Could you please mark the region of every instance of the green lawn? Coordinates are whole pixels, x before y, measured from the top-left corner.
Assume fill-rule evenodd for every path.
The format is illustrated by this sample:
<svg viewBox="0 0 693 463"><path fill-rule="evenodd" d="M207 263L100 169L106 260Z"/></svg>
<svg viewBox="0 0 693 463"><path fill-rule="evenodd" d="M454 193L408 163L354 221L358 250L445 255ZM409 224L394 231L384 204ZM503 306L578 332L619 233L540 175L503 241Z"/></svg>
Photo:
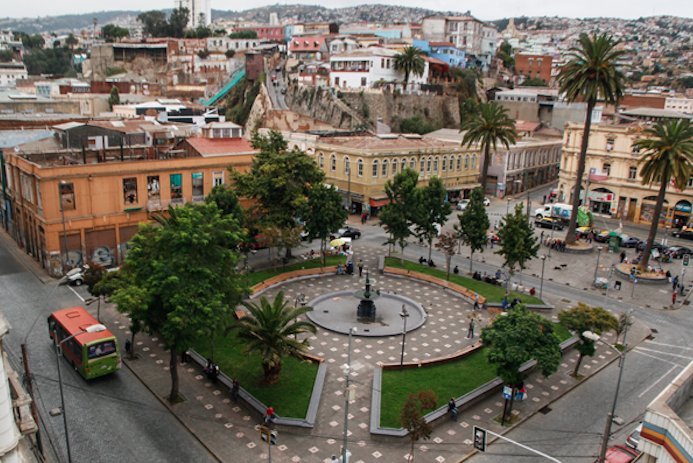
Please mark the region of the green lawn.
<svg viewBox="0 0 693 463"><path fill-rule="evenodd" d="M486 298L488 302L500 303L505 295L505 288L480 281L467 277L459 275L450 274L450 281L460 285L478 293ZM426 274L445 280L447 275L446 271L413 262L406 260L402 261L398 258L390 257L386 257L386 266L401 268ZM522 302L532 304L543 304L543 301L536 297L519 293L511 292L509 299L519 298Z"/></svg>
<svg viewBox="0 0 693 463"><path fill-rule="evenodd" d="M230 377L239 379L241 386L266 405L272 405L281 417L305 418L318 368L317 364L286 357L283 361L282 373L279 381L272 385L265 385L262 381L263 375L260 356L246 354L242 341L237 339L234 332L223 338L217 338L214 343L214 353L212 357L211 343L208 338L199 339L193 346L196 351L207 358L213 358L223 372Z"/></svg>
<svg viewBox="0 0 693 463"><path fill-rule="evenodd" d="M300 261L289 265L277 267L276 269L268 269L252 272L246 275L248 284L249 286L253 286L277 275L295 270L311 268L318 268L322 266L320 259L313 259L311 260ZM346 256L326 256L326 266L334 266L340 263L345 265L346 261Z"/></svg>
<svg viewBox="0 0 693 463"><path fill-rule="evenodd" d="M381 408L380 427L401 428L399 417L403 405L408 395L423 390L432 390L437 396L437 408L446 404L451 397L459 397L477 388L496 377L495 367L487 362L485 348L478 351L462 359L448 363L426 367L400 370L396 369L383 371L381 389Z"/></svg>
<svg viewBox="0 0 693 463"><path fill-rule="evenodd" d="M573 336L571 332L565 327L559 323L554 323L554 335L559 339L559 343L565 341Z"/></svg>

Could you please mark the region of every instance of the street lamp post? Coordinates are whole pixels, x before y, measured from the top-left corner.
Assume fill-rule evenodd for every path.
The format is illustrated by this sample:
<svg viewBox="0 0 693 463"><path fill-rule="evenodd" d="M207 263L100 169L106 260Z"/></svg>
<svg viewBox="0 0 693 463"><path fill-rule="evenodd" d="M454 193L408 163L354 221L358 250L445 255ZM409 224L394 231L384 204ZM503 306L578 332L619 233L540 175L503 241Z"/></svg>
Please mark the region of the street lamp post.
<svg viewBox="0 0 693 463"><path fill-rule="evenodd" d="M299 303L301 307L304 307L307 303L306 297L304 293L298 293L295 299L294 300L294 308L298 308ZM297 339L297 333L294 334L295 339ZM297 322L297 318L293 321Z"/></svg>
<svg viewBox="0 0 693 463"><path fill-rule="evenodd" d="M507 199L506 210L506 217L509 213L511 199L508 195Z"/></svg>
<svg viewBox="0 0 693 463"><path fill-rule="evenodd" d="M351 173L350 162L352 161L348 160L349 164L347 166L347 182L348 180L347 189L347 202L348 212L350 215L352 210L351 191Z"/></svg>
<svg viewBox="0 0 693 463"><path fill-rule="evenodd" d="M67 266L68 254L67 239L66 224L64 210L63 198L62 187L67 183L63 180L61 180L59 186L59 200L61 216L63 232L63 255L62 253L63 259L62 258L63 271Z"/></svg>
<svg viewBox="0 0 693 463"><path fill-rule="evenodd" d="M348 428L348 424L350 392L351 358L351 353L352 337L353 333L357 331L357 327L351 327L349 330L348 341L347 364L343 365L342 367L345 373L345 402L344 407L345 411L344 416L343 440L342 453L342 463L347 463Z"/></svg>
<svg viewBox="0 0 693 463"><path fill-rule="evenodd" d="M81 332L70 336L58 342L57 331L53 328L53 333L55 345L56 359L61 405L61 411L63 418L68 463L72 462L67 419L66 414L64 395L64 391L61 373L60 358L62 355L62 345L66 342L83 333L93 333L103 331L107 329L103 324L95 324L83 328Z"/></svg>
<svg viewBox="0 0 693 463"><path fill-rule="evenodd" d="M627 334L629 324L625 323L624 331L623 350L618 349L614 346L607 343L603 343L607 346L616 351L619 356L619 371L613 400L607 418L598 461L600 463L605 463L606 459L606 453L611 430L611 425L614 418L617 404L627 350ZM600 337L594 333L587 331L582 334L585 338L595 341L599 341ZM627 313L631 314L632 310Z"/></svg>
<svg viewBox="0 0 693 463"><path fill-rule="evenodd" d="M602 249L601 245L600 247L597 248L598 254L595 268L594 273L593 282L593 286L596 285L597 276L599 267L600 257Z"/></svg>
<svg viewBox="0 0 693 463"><path fill-rule="evenodd" d="M405 305L403 303L402 310L399 314L403 321L402 342L401 356L400 363L400 369L404 368L403 367L403 363L405 351L406 331L407 319L410 315L407 310Z"/></svg>
<svg viewBox="0 0 693 463"><path fill-rule="evenodd" d="M540 299L543 299L543 287L544 277L545 263L547 256L542 254L541 259L542 263L542 267L540 285Z"/></svg>

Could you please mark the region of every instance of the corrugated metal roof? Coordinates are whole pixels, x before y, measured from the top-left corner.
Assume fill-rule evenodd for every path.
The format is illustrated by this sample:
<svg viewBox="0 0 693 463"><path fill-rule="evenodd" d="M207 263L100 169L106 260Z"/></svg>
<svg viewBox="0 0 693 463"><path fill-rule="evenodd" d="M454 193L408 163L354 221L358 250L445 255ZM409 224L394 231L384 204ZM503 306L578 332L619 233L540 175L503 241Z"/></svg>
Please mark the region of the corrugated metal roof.
<svg viewBox="0 0 693 463"><path fill-rule="evenodd" d="M52 137L53 133L51 130L39 129L33 130L4 130L0 131L0 148L7 148L43 139Z"/></svg>

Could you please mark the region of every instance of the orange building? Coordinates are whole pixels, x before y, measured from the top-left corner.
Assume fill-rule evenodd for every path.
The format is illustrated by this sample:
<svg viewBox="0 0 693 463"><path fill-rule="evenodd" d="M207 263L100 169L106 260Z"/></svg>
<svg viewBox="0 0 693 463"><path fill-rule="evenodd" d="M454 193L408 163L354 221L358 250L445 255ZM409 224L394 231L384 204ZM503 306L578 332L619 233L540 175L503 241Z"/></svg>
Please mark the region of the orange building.
<svg viewBox="0 0 693 463"><path fill-rule="evenodd" d="M551 79L551 72L553 59L551 55L546 55L524 54L519 53L515 55L515 71L517 75L527 78L538 78L549 84Z"/></svg>
<svg viewBox="0 0 693 463"><path fill-rule="evenodd" d="M88 143L83 143L81 149L70 148L68 144L61 144L64 129L53 137L15 147L4 152L4 161L6 173L4 226L19 244L54 276L61 276L65 268L88 263L109 267L119 265L125 257L128 241L137 232L139 223L150 221L152 213L165 210L169 207L190 202L202 202L214 186L229 183L229 167L243 172L249 169L256 152L244 138L220 138L213 140L192 137L163 149L145 145L107 146L97 150L87 149ZM101 138L118 137L115 132L104 135L103 129L97 127L95 131ZM206 130L207 136L212 137L215 131ZM87 131L83 126L73 130ZM211 144L214 150L206 149Z"/></svg>

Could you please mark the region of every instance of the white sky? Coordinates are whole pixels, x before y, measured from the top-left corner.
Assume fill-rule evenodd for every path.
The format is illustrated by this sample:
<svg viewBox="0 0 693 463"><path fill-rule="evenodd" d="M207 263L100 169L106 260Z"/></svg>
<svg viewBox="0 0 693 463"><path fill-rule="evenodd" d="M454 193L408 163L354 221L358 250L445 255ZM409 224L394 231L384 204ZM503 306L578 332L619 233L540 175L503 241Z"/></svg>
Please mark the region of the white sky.
<svg viewBox="0 0 693 463"><path fill-rule="evenodd" d="M592 17L599 16L633 18L656 15L671 15L692 18L693 14L693 1L689 0L556 0L552 1L540 0L468 0L462 2L458 0L438 0L434 2L419 0L380 0L372 3L384 3L393 5L416 6L439 10L463 11L470 10L474 16L484 20L498 19L511 16L549 16ZM119 0L115 2L111 0L38 0L20 1L2 0L1 17L31 17L81 13L118 9L123 10L147 10L173 7L174 0ZM278 3L278 0L255 0L240 4L236 1L224 0L212 0L212 8L224 10L245 9ZM304 3L309 4L319 4L331 8L363 4L363 1L345 0L283 0L284 4Z"/></svg>

